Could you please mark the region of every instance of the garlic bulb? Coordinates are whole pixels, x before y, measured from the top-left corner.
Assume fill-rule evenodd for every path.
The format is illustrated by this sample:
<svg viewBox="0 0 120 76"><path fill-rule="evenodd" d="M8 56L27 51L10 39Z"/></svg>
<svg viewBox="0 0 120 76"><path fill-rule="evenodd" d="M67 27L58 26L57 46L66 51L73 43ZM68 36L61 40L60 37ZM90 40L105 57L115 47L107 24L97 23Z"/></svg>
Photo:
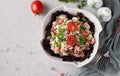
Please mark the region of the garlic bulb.
<svg viewBox="0 0 120 76"><path fill-rule="evenodd" d="M112 15L111 14L111 10L107 7L102 7L98 9L97 12L98 16L102 21L107 22L111 20Z"/></svg>
<svg viewBox="0 0 120 76"><path fill-rule="evenodd" d="M103 5L103 1L101 0L87 0L87 4L91 7L95 8L99 8Z"/></svg>

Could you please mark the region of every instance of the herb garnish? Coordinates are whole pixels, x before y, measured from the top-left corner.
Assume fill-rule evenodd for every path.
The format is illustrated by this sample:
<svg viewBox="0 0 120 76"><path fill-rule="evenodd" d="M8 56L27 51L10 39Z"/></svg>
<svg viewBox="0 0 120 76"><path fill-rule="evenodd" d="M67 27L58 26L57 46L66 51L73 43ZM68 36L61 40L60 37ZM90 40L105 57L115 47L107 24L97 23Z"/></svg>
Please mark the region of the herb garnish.
<svg viewBox="0 0 120 76"><path fill-rule="evenodd" d="M64 3L72 2L76 2L78 0L58 0L61 2L66 2Z"/></svg>
<svg viewBox="0 0 120 76"><path fill-rule="evenodd" d="M87 0L81 0L79 5L76 6L80 9L86 6L87 4ZM61 2L69 3L69 2L73 3L79 0L58 0Z"/></svg>
<svg viewBox="0 0 120 76"><path fill-rule="evenodd" d="M80 4L76 6L79 8L80 9L86 6L87 2L87 0L81 0Z"/></svg>

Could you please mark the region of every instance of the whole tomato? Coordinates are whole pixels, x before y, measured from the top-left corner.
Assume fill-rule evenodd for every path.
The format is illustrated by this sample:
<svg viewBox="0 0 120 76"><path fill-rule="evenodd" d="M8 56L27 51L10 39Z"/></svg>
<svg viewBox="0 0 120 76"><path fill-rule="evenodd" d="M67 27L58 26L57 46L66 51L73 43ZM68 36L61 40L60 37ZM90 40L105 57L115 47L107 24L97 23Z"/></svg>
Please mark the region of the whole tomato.
<svg viewBox="0 0 120 76"><path fill-rule="evenodd" d="M31 5L31 9L34 14L39 14L43 12L43 5L41 1L37 0L33 1Z"/></svg>

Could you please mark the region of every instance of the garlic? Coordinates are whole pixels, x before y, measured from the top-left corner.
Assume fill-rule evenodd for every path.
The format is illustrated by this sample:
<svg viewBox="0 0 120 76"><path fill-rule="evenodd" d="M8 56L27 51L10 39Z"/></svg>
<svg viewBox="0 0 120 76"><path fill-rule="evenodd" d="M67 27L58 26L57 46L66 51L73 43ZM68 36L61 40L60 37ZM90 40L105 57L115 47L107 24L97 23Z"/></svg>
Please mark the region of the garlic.
<svg viewBox="0 0 120 76"><path fill-rule="evenodd" d="M103 5L103 1L101 0L87 0L87 4L91 7L95 8L99 8Z"/></svg>
<svg viewBox="0 0 120 76"><path fill-rule="evenodd" d="M99 8L97 12L98 16L102 21L107 22L111 20L112 15L111 14L111 10L107 7L102 7L100 8Z"/></svg>

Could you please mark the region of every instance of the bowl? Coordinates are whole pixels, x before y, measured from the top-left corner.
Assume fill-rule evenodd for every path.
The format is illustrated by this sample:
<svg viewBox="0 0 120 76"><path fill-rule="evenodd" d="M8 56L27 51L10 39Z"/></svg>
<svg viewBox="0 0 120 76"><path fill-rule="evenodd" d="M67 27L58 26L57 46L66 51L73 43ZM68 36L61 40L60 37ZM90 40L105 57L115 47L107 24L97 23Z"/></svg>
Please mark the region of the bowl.
<svg viewBox="0 0 120 76"><path fill-rule="evenodd" d="M43 21L43 30L44 28L43 33L43 40L45 36L45 29L47 25L51 19L51 15L55 12L60 10L65 11L66 11L72 14L76 14L78 12L83 13L89 20L93 22L95 26L95 30L94 37L96 40L96 41L93 47L93 52L91 53L89 58L84 60L85 61L80 62L78 61L70 62L66 61L62 61L62 59L57 57L52 56L47 52L45 50L46 55L47 55L51 58L56 61L58 61L62 63L69 64L71 64L77 67L81 67L89 63L95 56L96 55L99 44L99 35L102 30L101 24L100 23L96 17L91 13L82 9L70 8L63 5L59 6L53 9L48 13Z"/></svg>

